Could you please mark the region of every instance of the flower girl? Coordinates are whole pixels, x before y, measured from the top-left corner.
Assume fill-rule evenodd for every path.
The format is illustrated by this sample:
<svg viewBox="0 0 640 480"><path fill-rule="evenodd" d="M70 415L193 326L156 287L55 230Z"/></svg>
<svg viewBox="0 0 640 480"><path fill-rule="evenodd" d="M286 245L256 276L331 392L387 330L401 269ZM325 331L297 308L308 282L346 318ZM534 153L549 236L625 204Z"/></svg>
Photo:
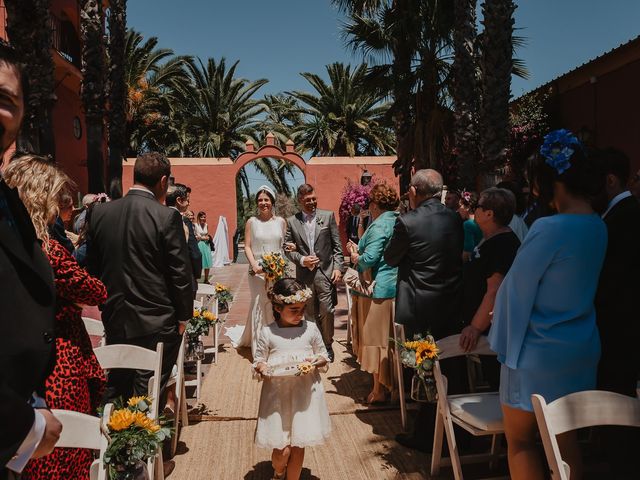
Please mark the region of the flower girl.
<svg viewBox="0 0 640 480"><path fill-rule="evenodd" d="M323 444L331 432L331 424L324 395L324 391L318 369L326 370L328 355L320 332L315 324L303 320L305 304L311 297L311 291L293 278L284 278L276 282L269 294L274 314L274 322L262 328L255 355L254 369L264 380L261 395L255 439L257 447L272 449L272 462L275 479L299 480L303 464L305 447Z"/></svg>

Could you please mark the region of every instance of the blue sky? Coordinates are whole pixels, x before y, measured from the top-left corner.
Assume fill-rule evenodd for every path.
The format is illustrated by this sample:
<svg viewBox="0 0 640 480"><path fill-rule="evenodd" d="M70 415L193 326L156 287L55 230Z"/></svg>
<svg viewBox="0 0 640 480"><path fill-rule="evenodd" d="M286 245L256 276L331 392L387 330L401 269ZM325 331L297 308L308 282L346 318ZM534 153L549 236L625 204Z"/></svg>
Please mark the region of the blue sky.
<svg viewBox="0 0 640 480"><path fill-rule="evenodd" d="M270 82L262 89L262 94L294 90L308 90L307 83L298 73L305 71L323 74L325 65L333 62L358 63L362 58L346 49L340 31L341 14L326 0L183 0L179 2L164 0L129 0L128 5L128 25L146 36L158 36L160 46L173 49L176 53L217 58L225 56L229 64L239 59L238 74L249 79L267 78ZM518 35L527 37L527 44L516 55L525 60L531 75L529 80L513 78L512 93L517 97L640 34L640 0L516 0L518 7L515 14ZM261 183L257 180L250 183L255 187Z"/></svg>

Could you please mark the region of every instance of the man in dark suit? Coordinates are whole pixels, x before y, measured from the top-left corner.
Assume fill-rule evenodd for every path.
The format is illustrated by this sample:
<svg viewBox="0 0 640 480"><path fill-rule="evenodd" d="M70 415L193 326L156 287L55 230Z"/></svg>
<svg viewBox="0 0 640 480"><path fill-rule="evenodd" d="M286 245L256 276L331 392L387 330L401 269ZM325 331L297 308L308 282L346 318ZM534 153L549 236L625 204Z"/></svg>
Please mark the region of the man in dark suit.
<svg viewBox="0 0 640 480"><path fill-rule="evenodd" d="M638 314L636 297L640 291L640 249L638 243L640 236L640 203L627 189L630 173L630 161L622 152L607 148L599 154L607 174L605 187L606 199L606 208L602 216L608 231L608 244L595 301L597 322L601 340L601 356L598 369L597 388L635 397L640 371L640 351L636 343L640 335L640 319ZM610 437L605 442L615 478L633 478L638 473L638 460L633 451L640 443L640 435L628 429L611 427L605 433Z"/></svg>
<svg viewBox="0 0 640 480"><path fill-rule="evenodd" d="M202 267L202 255L199 249L195 234L193 222L184 216L187 211L190 204L190 197L191 189L183 184L175 183L169 190L166 199L166 205L171 208L175 208L181 215L187 232L187 241L189 252L189 256L191 263L193 275L193 289L194 299L197 292L198 286L198 279L200 278Z"/></svg>
<svg viewBox="0 0 640 480"><path fill-rule="evenodd" d="M152 152L139 155L134 166L134 185L125 197L112 202L98 205L93 210L88 232L91 241L87 259L90 269L98 275L107 287L109 297L101 309L107 344L127 343L155 350L157 342L164 342L161 385L163 390L176 360L185 323L192 315L193 307L192 272L181 214L164 205L170 174L170 163L164 155ZM128 370L114 370L109 372L105 400L146 394L151 372L136 372ZM159 405L161 411L165 402L161 399Z"/></svg>
<svg viewBox="0 0 640 480"><path fill-rule="evenodd" d="M348 240L350 240L354 243L357 244L362 235L367 228L370 222L370 217L367 211L362 214L362 207L358 204L354 204L351 210L351 214L347 220L347 227L346 231Z"/></svg>
<svg viewBox="0 0 640 480"><path fill-rule="evenodd" d="M313 298L306 307L305 318L318 324L331 362L335 358L332 346L334 331L334 315L337 298L335 284L341 279L344 268L344 261L338 228L332 211L317 209L317 199L314 188L307 183L298 187L297 198L302 211L287 219L286 243L293 243L296 247L295 251L291 251L285 246L286 256L296 264L296 278L301 281L313 291Z"/></svg>
<svg viewBox="0 0 640 480"><path fill-rule="evenodd" d="M52 270L38 240L30 218L15 189L9 188L0 175L0 302L2 310L0 317L0 479L16 478L30 458L38 458L51 453L62 431L62 425L46 408L44 401L44 382L50 372L54 359L54 319L55 295ZM17 136L24 114L23 84L26 82L14 50L4 42L0 42L0 93L4 99L0 104L0 161Z"/></svg>
<svg viewBox="0 0 640 480"><path fill-rule="evenodd" d="M442 177L436 170L424 169L415 173L411 180L409 198L412 210L399 217L384 255L387 265L398 267L398 277L396 301L395 322L404 326L406 339L412 339L414 335L429 333L437 340L452 334L459 328L458 324L462 276L462 266L463 230L461 217L454 211L444 206L439 199L443 185ZM432 442L435 419L435 404L423 404L415 421L413 434L396 436L397 441L407 447L428 451ZM459 375L455 371L455 378L449 376L450 392L459 386L451 387ZM443 372L447 368L443 361Z"/></svg>

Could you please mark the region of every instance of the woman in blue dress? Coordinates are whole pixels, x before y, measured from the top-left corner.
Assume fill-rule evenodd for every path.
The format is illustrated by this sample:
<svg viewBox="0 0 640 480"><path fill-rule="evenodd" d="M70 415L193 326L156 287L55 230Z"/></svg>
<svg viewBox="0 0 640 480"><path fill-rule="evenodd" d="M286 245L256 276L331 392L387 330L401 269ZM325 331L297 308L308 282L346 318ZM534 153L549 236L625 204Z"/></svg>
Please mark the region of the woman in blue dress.
<svg viewBox="0 0 640 480"><path fill-rule="evenodd" d="M604 223L592 209L590 201L604 186L604 174L587 154L575 136L565 130L548 133L540 150L540 160L533 188L537 190L553 189L552 203L558 214L536 220L528 234L498 292L489 340L501 364L500 395L508 447L508 458L511 477L516 479L544 479L543 465L536 446L537 427L531 401L531 394L540 394L549 402L573 392L594 389L600 352L600 340L595 321L594 298L607 244L607 231ZM573 432L558 436L563 458L571 466L571 478L579 478L581 471L580 453Z"/></svg>

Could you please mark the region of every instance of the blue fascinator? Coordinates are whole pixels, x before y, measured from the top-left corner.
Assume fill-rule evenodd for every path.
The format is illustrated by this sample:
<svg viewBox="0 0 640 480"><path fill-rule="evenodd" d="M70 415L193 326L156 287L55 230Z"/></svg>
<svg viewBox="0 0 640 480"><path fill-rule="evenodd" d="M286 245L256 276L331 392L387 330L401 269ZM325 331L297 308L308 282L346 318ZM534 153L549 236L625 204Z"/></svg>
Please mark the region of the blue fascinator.
<svg viewBox="0 0 640 480"><path fill-rule="evenodd" d="M556 170L557 174L562 174L571 167L570 159L575 152L576 148L583 148L581 143L576 136L566 129L560 129L548 133L544 138L544 142L540 149L540 154L545 158L545 162Z"/></svg>

